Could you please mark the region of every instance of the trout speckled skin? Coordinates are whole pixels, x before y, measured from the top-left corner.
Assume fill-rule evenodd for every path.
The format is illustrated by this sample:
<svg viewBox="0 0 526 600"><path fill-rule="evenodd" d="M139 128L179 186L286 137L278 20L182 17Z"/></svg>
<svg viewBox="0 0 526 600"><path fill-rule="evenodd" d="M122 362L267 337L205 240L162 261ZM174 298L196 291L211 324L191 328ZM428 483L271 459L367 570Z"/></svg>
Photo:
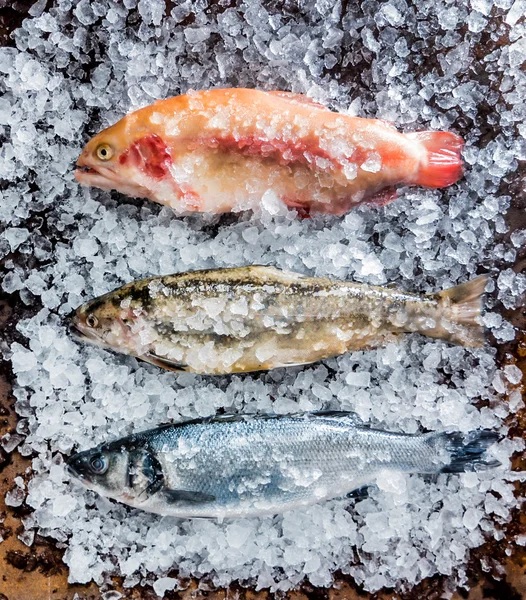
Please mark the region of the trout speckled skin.
<svg viewBox="0 0 526 600"><path fill-rule="evenodd" d="M353 350L361 350L384 344L398 334L414 332L468 346L481 346L484 341L484 332L479 320L486 277L481 277L451 289L436 294L420 295L393 289L305 276L265 266L248 266L236 268L189 272L134 281L78 308L72 316L73 331L83 340L133 356L167 369L207 374L218 374L255 371L310 363Z"/></svg>
<svg viewBox="0 0 526 600"><path fill-rule="evenodd" d="M289 206L303 214L311 212L342 214L362 202L382 205L396 198L395 185L418 185L434 188L454 184L462 175L462 139L453 133L428 131L402 134L386 121L353 117L334 112L302 95L279 91L269 92L247 89L215 89L207 91L194 92L160 101L128 115L90 140L78 160L75 176L81 184L116 190L133 197L144 197L171 207L179 213L197 212L218 213L256 208L267 191L271 190Z"/></svg>
<svg viewBox="0 0 526 600"><path fill-rule="evenodd" d="M467 434L441 432L417 435L392 433L364 427L356 416L349 413L326 412L294 416L246 418L225 417L165 426L128 437L76 454L68 460L69 471L91 489L132 506L162 515L209 518L244 517L274 514L344 495L375 480L384 471L423 473L458 472L498 467L499 462L485 456L486 449L498 439L498 435L489 431L474 431Z"/></svg>

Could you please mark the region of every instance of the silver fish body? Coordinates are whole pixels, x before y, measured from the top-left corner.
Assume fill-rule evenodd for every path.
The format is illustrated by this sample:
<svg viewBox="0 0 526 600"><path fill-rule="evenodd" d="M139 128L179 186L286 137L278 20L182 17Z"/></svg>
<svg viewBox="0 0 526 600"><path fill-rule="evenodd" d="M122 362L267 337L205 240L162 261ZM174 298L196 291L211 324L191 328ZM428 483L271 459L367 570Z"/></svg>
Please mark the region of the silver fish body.
<svg viewBox="0 0 526 600"><path fill-rule="evenodd" d="M342 497L356 489L374 481L376 476L383 471L428 473L451 472L494 466L499 463L485 459L485 449L498 438L491 431L473 432L467 435L443 433L407 435L365 428L353 414L331 412L294 416L246 418L220 418L165 426L138 434L75 455L67 462L72 474L100 493L149 512L180 517L205 517L212 518L245 517L278 513L331 498Z"/></svg>
<svg viewBox="0 0 526 600"><path fill-rule="evenodd" d="M309 363L350 351L374 347L385 343L400 333L415 332L469 346L478 346L484 342L484 332L478 320L486 279L482 277L437 294L420 295L393 289L305 276L261 265L228 269L190 272L135 281L80 306L71 319L75 330L84 340L134 356L167 369L212 374L255 371Z"/></svg>

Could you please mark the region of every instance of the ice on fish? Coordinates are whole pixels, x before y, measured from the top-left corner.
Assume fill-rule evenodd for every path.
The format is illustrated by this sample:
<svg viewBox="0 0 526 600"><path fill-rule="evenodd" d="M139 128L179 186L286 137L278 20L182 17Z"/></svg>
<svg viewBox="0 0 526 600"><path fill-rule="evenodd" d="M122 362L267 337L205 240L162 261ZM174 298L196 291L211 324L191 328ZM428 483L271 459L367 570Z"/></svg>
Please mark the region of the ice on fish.
<svg viewBox="0 0 526 600"><path fill-rule="evenodd" d="M205 420L194 420L174 425L170 424L105 443L86 451L74 454L67 462L68 473L96 492L143 510L165 516L226 519L277 514L348 494L375 480L385 479L380 488L402 493L406 483L399 477L405 473L437 474L487 470L501 465L489 455L489 448L499 440L499 434L486 430L461 433L436 432L420 435L399 434L365 427L353 412L319 411L294 415L246 417L224 415ZM249 532L240 522L228 527L226 535L232 547L240 546Z"/></svg>
<svg viewBox="0 0 526 600"><path fill-rule="evenodd" d="M100 132L87 143L78 159L75 177L82 185L117 190L134 197L145 197L174 209L177 214L196 212L217 214L259 208L264 194L270 190L287 206L300 212L342 214L364 202L386 203L397 198L392 188L403 184L438 188L452 185L462 177L463 169L460 153L464 140L454 133L441 131L425 131L405 134L381 120L362 119L335 112L303 95L279 90L270 91L242 88L226 88L194 91L162 100L136 111ZM208 29L185 29L185 36L190 45L208 38ZM135 86L128 91L133 103L136 99Z"/></svg>
<svg viewBox="0 0 526 600"><path fill-rule="evenodd" d="M483 276L446 290L421 296L402 291L322 278L311 278L301 274L263 266L250 265L237 268L200 270L134 281L79 307L71 317L72 332L78 340L125 353L168 370L210 374L249 372L310 363L350 351L384 345L393 335L417 332L423 335L470 347L481 347L485 340L479 320L487 278ZM373 261L382 266L374 256Z"/></svg>

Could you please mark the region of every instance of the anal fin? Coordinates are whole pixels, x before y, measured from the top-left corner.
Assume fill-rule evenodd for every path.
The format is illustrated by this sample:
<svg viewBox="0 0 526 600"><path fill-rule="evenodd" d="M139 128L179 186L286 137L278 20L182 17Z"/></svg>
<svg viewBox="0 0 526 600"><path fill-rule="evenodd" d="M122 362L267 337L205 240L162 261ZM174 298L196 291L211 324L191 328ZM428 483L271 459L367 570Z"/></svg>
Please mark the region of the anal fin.
<svg viewBox="0 0 526 600"><path fill-rule="evenodd" d="M386 188L382 190L369 197L364 199L364 203L378 208L386 205L396 200L397 196L397 191L393 188Z"/></svg>
<svg viewBox="0 0 526 600"><path fill-rule="evenodd" d="M188 366L184 363L177 362L164 357L159 356L154 353L150 351L145 354L145 355L138 357L148 363L153 364L157 366L166 370L177 372L185 371Z"/></svg>
<svg viewBox="0 0 526 600"><path fill-rule="evenodd" d="M303 219L307 219L311 218L310 209L310 205L306 204L295 198L290 198L284 197L283 201L289 209L296 210L299 218Z"/></svg>

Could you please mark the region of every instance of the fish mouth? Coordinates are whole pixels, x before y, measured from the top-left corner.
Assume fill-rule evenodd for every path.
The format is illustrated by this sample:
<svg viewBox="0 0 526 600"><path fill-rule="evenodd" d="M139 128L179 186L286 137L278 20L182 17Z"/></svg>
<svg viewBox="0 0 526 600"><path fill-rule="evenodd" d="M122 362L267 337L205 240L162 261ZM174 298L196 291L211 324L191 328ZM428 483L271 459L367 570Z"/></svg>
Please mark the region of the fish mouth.
<svg viewBox="0 0 526 600"><path fill-rule="evenodd" d="M75 172L75 174L79 173L86 174L101 174L95 168L87 166L77 166Z"/></svg>
<svg viewBox="0 0 526 600"><path fill-rule="evenodd" d="M77 341L84 341L88 337L87 334L79 323L76 310L74 310L66 316L68 331L71 336Z"/></svg>
<svg viewBox="0 0 526 600"><path fill-rule="evenodd" d="M68 329L70 334L77 342L81 342L83 343L87 342L100 347L105 347L104 341L94 332L86 328L75 319L75 312L74 314L69 316L70 322L69 320Z"/></svg>
<svg viewBox="0 0 526 600"><path fill-rule="evenodd" d="M66 462L66 472L71 476L81 480L84 479L84 475L78 471L68 462L67 464Z"/></svg>
<svg viewBox="0 0 526 600"><path fill-rule="evenodd" d="M96 333L89 331L84 330L74 323L70 323L70 332L72 336L76 341L85 343L86 342L92 344L101 348L105 348L106 346L104 342Z"/></svg>
<svg viewBox="0 0 526 600"><path fill-rule="evenodd" d="M80 468L85 461L86 457L85 453L80 452L72 455L66 462L66 470L69 475L82 481L85 482L87 478L85 476L81 468Z"/></svg>
<svg viewBox="0 0 526 600"><path fill-rule="evenodd" d="M112 161L107 165L93 164L91 157L83 153L77 161L74 176L77 182L84 186L95 187L107 191L116 190L124 194L132 197L149 198L155 201L155 197L147 187L134 182L128 171L123 174L122 167L118 162Z"/></svg>
<svg viewBox="0 0 526 600"><path fill-rule="evenodd" d="M79 341L83 341L86 337L85 333L73 322L69 322L69 332L72 337L76 340Z"/></svg>
<svg viewBox="0 0 526 600"><path fill-rule="evenodd" d="M85 160L81 157L77 162L74 174L75 179L82 185L97 187L103 189L110 190L115 188L118 181L118 177L109 167L97 166L86 164Z"/></svg>

